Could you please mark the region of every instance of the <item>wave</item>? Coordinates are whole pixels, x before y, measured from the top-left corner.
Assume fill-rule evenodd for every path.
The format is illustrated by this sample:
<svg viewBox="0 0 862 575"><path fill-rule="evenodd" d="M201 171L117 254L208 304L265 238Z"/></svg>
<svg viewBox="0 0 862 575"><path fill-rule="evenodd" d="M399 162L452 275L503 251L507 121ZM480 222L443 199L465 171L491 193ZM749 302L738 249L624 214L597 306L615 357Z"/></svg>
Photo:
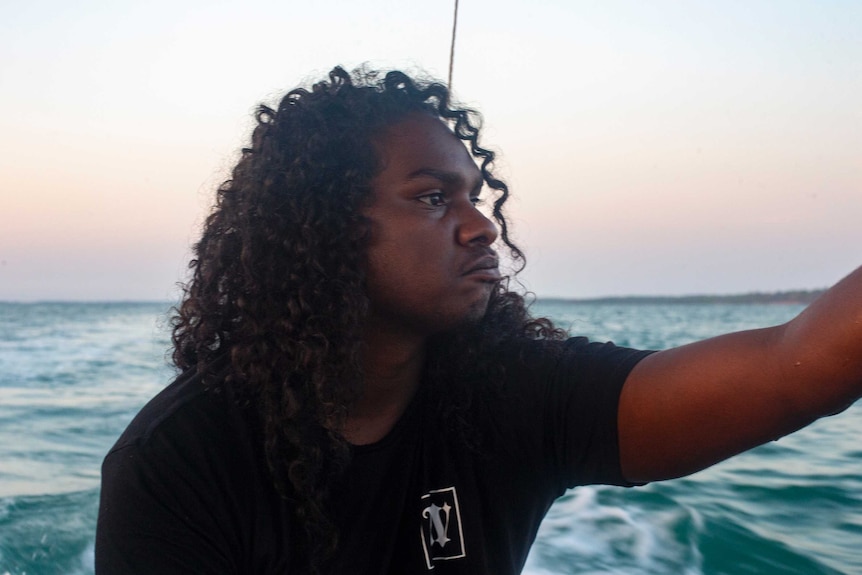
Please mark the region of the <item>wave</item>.
<svg viewBox="0 0 862 575"><path fill-rule="evenodd" d="M91 575L94 571L94 547L95 527L98 510L98 488L82 491L47 495L8 497L0 499L0 574L5 575Z"/></svg>

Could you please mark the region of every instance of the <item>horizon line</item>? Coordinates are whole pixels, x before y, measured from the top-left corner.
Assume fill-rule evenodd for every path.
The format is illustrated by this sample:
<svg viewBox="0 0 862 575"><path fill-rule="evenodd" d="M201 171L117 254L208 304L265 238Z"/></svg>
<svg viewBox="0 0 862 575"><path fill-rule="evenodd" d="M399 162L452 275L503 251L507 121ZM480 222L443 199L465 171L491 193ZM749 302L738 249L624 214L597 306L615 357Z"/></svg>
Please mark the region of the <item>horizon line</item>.
<svg viewBox="0 0 862 575"><path fill-rule="evenodd" d="M783 297L790 299L812 299L823 293L828 288L818 288L814 289L797 289L770 291L752 291L729 293L701 293L670 295L666 294L656 294L646 295L642 294L620 295L590 296L585 297L577 296L543 296L530 292L526 293L537 301L580 302L586 303L640 300L706 300L735 298L739 299L744 298L779 299ZM158 299L141 299L119 298L115 299L101 298L85 298L77 299L47 298L30 300L22 299L0 299L0 304L20 304L24 305L55 304L160 304L175 306L182 302Z"/></svg>

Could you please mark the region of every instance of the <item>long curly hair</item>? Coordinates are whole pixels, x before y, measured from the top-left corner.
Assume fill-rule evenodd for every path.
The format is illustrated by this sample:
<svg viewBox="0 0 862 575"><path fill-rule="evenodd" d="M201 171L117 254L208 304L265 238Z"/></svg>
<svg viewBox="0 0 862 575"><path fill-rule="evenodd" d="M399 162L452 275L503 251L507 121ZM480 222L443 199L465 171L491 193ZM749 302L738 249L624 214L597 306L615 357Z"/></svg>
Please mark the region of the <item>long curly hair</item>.
<svg viewBox="0 0 862 575"><path fill-rule="evenodd" d="M500 231L500 239L518 270L524 266L523 252L511 242L503 208L510 193L506 185L490 173L495 154L479 145L480 118L474 111L451 106L448 88L434 81L413 79L401 72L379 73L362 69L349 73L337 66L326 80L288 92L275 109L262 104L256 112L257 126L230 178L218 188L216 201L189 265L192 275L173 319L173 361L179 370L196 369L207 383L227 378L246 404L255 408L261 425L265 455L276 489L289 500L308 537L301 545L314 572L337 545L337 532L326 508L328 489L349 461L350 447L339 432L363 384L360 332L369 307L365 289L365 258L369 227L360 210L371 194L370 182L381 167L372 140L411 113L427 113L444 120L477 160L485 183L495 195L491 211ZM486 317L467 334L448 334L435 339L428 354L428 370L441 379L468 366L476 373L497 368L482 361L486 350L510 338L560 338L564 334L545 319L531 319L522 296L508 289L508 282L501 282L491 297ZM443 410L453 419L465 422L476 386L453 385Z"/></svg>

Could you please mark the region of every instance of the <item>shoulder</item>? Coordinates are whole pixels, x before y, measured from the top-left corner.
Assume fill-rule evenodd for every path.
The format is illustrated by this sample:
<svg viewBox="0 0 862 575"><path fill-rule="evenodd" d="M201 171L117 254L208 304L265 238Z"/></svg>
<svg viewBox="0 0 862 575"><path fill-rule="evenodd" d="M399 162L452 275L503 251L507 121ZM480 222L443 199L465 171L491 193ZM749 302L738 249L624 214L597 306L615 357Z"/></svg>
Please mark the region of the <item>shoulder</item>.
<svg viewBox="0 0 862 575"><path fill-rule="evenodd" d="M634 366L651 352L622 347L609 342L592 342L582 336L561 340L516 340L502 345L494 352L498 372L492 374L495 392L484 395L475 408L485 450L519 462L515 467L529 485L544 484L550 493L559 494L567 487L592 483L627 484L619 469L617 426L617 408L624 383Z"/></svg>
<svg viewBox="0 0 862 575"><path fill-rule="evenodd" d="M531 340L525 339L508 342L500 347L496 352L497 357L510 375L507 379L522 380L541 380L546 381L562 377L571 382L591 380L609 380L624 379L637 363L652 352L617 346L611 342L593 342L584 337L573 337L565 340Z"/></svg>
<svg viewBox="0 0 862 575"><path fill-rule="evenodd" d="M107 455L102 466L102 483L96 547L97 565L110 572L246 572L238 566L253 547L246 536L264 509L275 509L280 502L267 481L268 475L254 428L253 410L239 407L226 385L206 386L195 372L183 374L143 407Z"/></svg>
<svg viewBox="0 0 862 575"><path fill-rule="evenodd" d="M225 451L254 450L255 441L254 420L250 409L241 407L235 400L229 386L221 382L205 386L200 375L192 369L180 375L169 385L146 404L134 418L108 453L105 460L106 466L119 459L128 459L131 454L139 461L171 461L187 463L209 456L219 457Z"/></svg>
<svg viewBox="0 0 862 575"><path fill-rule="evenodd" d="M218 418L226 412L227 408L223 394L204 387L201 377L192 369L180 375L169 385L154 397L138 412L108 454L133 446L145 446L156 436L163 432L166 428L177 424L177 420L205 424L209 419Z"/></svg>
<svg viewBox="0 0 862 575"><path fill-rule="evenodd" d="M190 403L201 400L204 390L201 379L195 371L187 371L179 376L170 384L149 401L135 416L118 440L109 453L134 445L145 443L158 431L165 421L175 416L178 412L182 412Z"/></svg>

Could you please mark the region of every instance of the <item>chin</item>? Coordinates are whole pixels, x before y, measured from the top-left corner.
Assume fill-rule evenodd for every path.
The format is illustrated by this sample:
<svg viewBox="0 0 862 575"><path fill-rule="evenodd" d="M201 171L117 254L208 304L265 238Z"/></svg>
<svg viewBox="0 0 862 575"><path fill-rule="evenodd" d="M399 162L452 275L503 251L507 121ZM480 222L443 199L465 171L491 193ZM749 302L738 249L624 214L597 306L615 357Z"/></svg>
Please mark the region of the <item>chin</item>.
<svg viewBox="0 0 862 575"><path fill-rule="evenodd" d="M485 298L480 301L478 301L469 306L467 310L456 320L452 324L446 331L455 331L475 327L483 320L487 312L489 302L489 298Z"/></svg>

